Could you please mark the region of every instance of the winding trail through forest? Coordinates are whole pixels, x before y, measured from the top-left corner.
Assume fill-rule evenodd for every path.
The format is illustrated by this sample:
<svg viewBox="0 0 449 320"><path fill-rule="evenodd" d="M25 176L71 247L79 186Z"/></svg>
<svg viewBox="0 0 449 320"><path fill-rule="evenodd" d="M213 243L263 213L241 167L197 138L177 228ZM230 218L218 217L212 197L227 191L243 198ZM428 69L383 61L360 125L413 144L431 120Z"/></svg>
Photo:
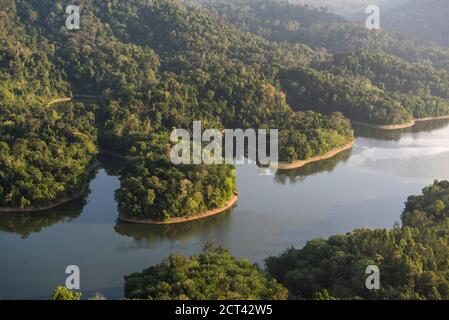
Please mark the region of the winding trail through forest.
<svg viewBox="0 0 449 320"><path fill-rule="evenodd" d="M67 102L78 99L100 99L104 98L104 96L98 95L75 95L72 97L63 97L51 100L52 101L48 102L46 106L49 107L55 104L60 103Z"/></svg>

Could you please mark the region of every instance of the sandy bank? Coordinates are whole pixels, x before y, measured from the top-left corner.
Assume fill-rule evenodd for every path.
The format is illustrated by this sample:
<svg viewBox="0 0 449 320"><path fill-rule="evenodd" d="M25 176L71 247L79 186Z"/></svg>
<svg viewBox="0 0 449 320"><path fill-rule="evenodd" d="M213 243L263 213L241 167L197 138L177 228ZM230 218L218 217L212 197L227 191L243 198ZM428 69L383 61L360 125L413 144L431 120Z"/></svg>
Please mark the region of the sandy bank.
<svg viewBox="0 0 449 320"><path fill-rule="evenodd" d="M391 125L378 125L361 122L356 121L352 121L350 122L354 125L383 130L396 130L408 128L412 127L418 122L432 121L435 120L449 119L449 114L444 116L428 117L415 119L409 122L401 124Z"/></svg>
<svg viewBox="0 0 449 320"><path fill-rule="evenodd" d="M413 127L416 123L416 121L414 120L406 123L393 125L378 125L361 122L356 121L352 121L350 122L354 125L383 130L396 130Z"/></svg>
<svg viewBox="0 0 449 320"><path fill-rule="evenodd" d="M278 169L281 170L288 170L297 169L302 167L310 163L311 163L331 158L338 154L339 153L347 150L352 148L355 142L356 141L351 141L351 142L341 147L333 149L330 151L322 155L310 158L311 159L303 160L298 160L291 163L281 162L278 165Z"/></svg>
<svg viewBox="0 0 449 320"><path fill-rule="evenodd" d="M444 115L446 116L430 117L423 118L417 119L415 119L415 122L422 122L427 121L438 120L449 119L449 115Z"/></svg>
<svg viewBox="0 0 449 320"><path fill-rule="evenodd" d="M238 195L234 194L232 198L223 206L219 208L214 209L189 217L179 217L170 219L166 221L160 221L149 219L129 217L123 214L119 214L118 219L120 221L129 223L140 224L166 225L172 224L183 223L197 220L202 219L216 215L228 210L235 206L238 200Z"/></svg>
<svg viewBox="0 0 449 320"><path fill-rule="evenodd" d="M50 204L43 206L20 208L4 207L0 207L0 213L23 213L36 212L40 212L52 209L73 201L79 199L84 196L87 192L89 183L78 192L69 197L64 198ZM95 162L87 168L87 171L91 172L99 166L99 162Z"/></svg>

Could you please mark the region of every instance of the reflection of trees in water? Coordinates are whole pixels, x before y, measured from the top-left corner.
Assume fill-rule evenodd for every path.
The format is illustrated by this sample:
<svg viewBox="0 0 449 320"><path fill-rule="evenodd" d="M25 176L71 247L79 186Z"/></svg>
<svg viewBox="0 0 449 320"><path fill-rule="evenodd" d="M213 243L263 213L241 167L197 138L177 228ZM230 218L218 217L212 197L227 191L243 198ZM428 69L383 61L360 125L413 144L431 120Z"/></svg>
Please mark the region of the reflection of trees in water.
<svg viewBox="0 0 449 320"><path fill-rule="evenodd" d="M52 209L40 212L8 213L0 213L0 232L16 234L21 235L24 239L29 237L31 234L40 232L44 229L61 222L69 222L78 217L82 212L89 194L91 192L90 188L83 197ZM108 154L99 154L98 159L108 175L113 176L118 176L123 165L123 161L118 158ZM97 172L97 170L91 173L89 185L95 177Z"/></svg>
<svg viewBox="0 0 449 320"><path fill-rule="evenodd" d="M437 129L443 128L449 125L449 119L440 119L436 120L417 122L414 127L395 130L385 130L365 127L354 125L356 137L368 138L382 140L390 140L397 141L401 138L404 133L411 133L430 132Z"/></svg>
<svg viewBox="0 0 449 320"><path fill-rule="evenodd" d="M427 121L417 122L415 126L411 128L411 132L429 132L438 129L443 128L449 125L449 119L439 119L441 120L437 120Z"/></svg>
<svg viewBox="0 0 449 320"><path fill-rule="evenodd" d="M115 227L115 231L122 236L127 236L139 241L143 241L150 243L167 240L174 241L185 240L195 236L203 235L205 230L217 227L222 227L230 222L232 208L218 215L195 221L177 224L167 225L152 225L123 223L119 222Z"/></svg>
<svg viewBox="0 0 449 320"><path fill-rule="evenodd" d="M282 184L300 182L304 181L306 177L314 175L319 173L326 172L332 172L339 163L347 161L350 157L352 153L352 149L350 149L337 154L331 158L315 162L308 164L301 168L290 170L279 170L275 176L275 182Z"/></svg>
<svg viewBox="0 0 449 320"><path fill-rule="evenodd" d="M121 172L123 169L125 165L125 160L111 153L107 152L102 152L97 157L100 162L103 169L104 169L108 176L120 176Z"/></svg>
<svg viewBox="0 0 449 320"><path fill-rule="evenodd" d="M28 238L31 234L40 232L43 229L58 223L71 221L80 215L86 203L87 195L83 197L83 199L71 201L71 202L53 209L41 212L21 213L0 213L0 232L19 234L23 239Z"/></svg>

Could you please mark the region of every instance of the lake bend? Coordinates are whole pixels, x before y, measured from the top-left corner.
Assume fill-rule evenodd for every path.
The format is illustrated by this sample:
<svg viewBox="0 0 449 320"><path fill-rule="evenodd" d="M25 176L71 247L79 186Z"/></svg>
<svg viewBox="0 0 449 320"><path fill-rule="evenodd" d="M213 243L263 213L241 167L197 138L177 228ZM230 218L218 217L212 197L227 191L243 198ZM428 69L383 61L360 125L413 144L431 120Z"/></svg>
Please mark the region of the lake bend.
<svg viewBox="0 0 449 320"><path fill-rule="evenodd" d="M84 198L42 213L0 213L0 298L48 299L54 288L65 283L65 267L72 264L80 267L81 289L87 298L95 292L103 293L108 298L123 298L123 276L155 264L175 252L190 255L201 251L204 244L211 241L225 246L235 255L261 264L268 255L277 255L290 246L301 247L310 239L344 233L360 227L379 228L391 228L400 218L404 203L409 195L416 194L435 179L449 179L449 120L419 122L412 128L396 131L382 131L363 127L356 128L356 140L353 148L326 160L310 164L300 169L279 172L274 176L260 176L255 165L237 166L239 200L236 207L222 214L198 221L174 225L138 225L117 222L118 213L114 193L119 185L120 161L107 154L100 156L101 165L90 185L90 191Z"/></svg>

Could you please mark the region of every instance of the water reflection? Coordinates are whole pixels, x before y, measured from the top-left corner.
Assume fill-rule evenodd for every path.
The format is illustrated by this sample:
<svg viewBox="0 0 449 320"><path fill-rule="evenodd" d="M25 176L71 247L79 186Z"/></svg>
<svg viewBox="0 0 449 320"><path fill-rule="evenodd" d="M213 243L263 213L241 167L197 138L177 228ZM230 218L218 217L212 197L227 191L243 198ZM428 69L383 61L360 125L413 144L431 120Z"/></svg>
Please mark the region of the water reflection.
<svg viewBox="0 0 449 320"><path fill-rule="evenodd" d="M287 183L296 183L303 182L308 176L312 176L321 173L326 172L331 173L339 163L345 163L351 156L353 151L351 149L344 151L331 158L316 162L311 163L304 166L304 167L292 170L279 170L275 176L275 182L285 185Z"/></svg>
<svg viewBox="0 0 449 320"><path fill-rule="evenodd" d="M100 153L97 157L102 167L106 172L107 176L120 176L122 170L125 164L125 162L123 158L118 157L118 156L111 153L105 152L104 153Z"/></svg>
<svg viewBox="0 0 449 320"><path fill-rule="evenodd" d="M24 239L28 238L34 233L38 233L47 228L59 223L75 221L73 220L80 218L91 192L90 187L87 192L80 198L72 201L61 206L41 212L7 213L1 213L0 220L0 232L20 235ZM101 154L97 157L101 165L101 169L104 169L108 176L119 176L121 170L123 166L123 161L117 157L107 154ZM98 174L98 169L91 175L91 181L95 179ZM91 218L87 217L84 220Z"/></svg>
<svg viewBox="0 0 449 320"><path fill-rule="evenodd" d="M69 222L77 218L81 214L86 203L87 194L82 200L76 200L59 207L44 212L28 213L2 213L0 221L0 231L5 233L18 234L24 239L28 238L31 234L41 232L44 228L48 228L55 224L63 222Z"/></svg>
<svg viewBox="0 0 449 320"><path fill-rule="evenodd" d="M417 122L413 127L396 130L384 130L354 125L354 129L356 137L360 137L381 140L387 140L398 141L402 138L405 133L413 133L428 132L446 127L449 123L449 119L440 119L438 120Z"/></svg>
<svg viewBox="0 0 449 320"><path fill-rule="evenodd" d="M24 298L47 297L57 285L63 284L67 276L64 272L67 265L76 263L82 270L82 290L100 292L111 298L122 297L123 276L158 263L174 251L189 255L199 252L206 242L211 241L229 248L233 254L260 263L269 255L276 255L291 246L301 247L310 239L349 231L358 227L389 228L400 218L404 202L409 195L416 194L433 179L449 179L449 127L439 123L420 123L417 127L401 133L401 139L383 139L374 134L358 135L354 148L325 161L314 163L294 171L280 172L275 176L261 176L255 165L237 166L237 181L240 197L237 207L226 213L186 224L163 226L117 224L117 204L113 196L119 185L120 162L109 155L100 157L103 167L89 186L92 191L86 199L42 214L0 215L0 298ZM381 132L386 136L393 133Z"/></svg>
<svg viewBox="0 0 449 320"><path fill-rule="evenodd" d="M206 232L210 232L214 229L219 229L223 230L229 226L232 210L229 210L218 215L203 219L186 223L167 225L147 225L124 223L118 223L114 229L118 234L132 238L137 241L142 242L150 246L155 243L168 240L169 242L184 241L190 238L200 236Z"/></svg>
<svg viewBox="0 0 449 320"><path fill-rule="evenodd" d="M354 126L356 138L356 145L351 149L343 152L330 159L309 164L299 169L278 171L275 177L275 182L282 184L302 183L308 177L323 173L331 173L338 165L347 163L350 167L381 172L385 174L391 174L402 177L414 177L427 178L435 172L446 174L449 170L446 165L449 160L448 126L449 119L440 119L440 120L417 122L414 127L397 130L383 130L358 126Z"/></svg>

